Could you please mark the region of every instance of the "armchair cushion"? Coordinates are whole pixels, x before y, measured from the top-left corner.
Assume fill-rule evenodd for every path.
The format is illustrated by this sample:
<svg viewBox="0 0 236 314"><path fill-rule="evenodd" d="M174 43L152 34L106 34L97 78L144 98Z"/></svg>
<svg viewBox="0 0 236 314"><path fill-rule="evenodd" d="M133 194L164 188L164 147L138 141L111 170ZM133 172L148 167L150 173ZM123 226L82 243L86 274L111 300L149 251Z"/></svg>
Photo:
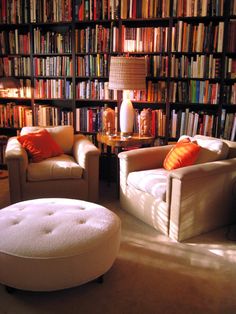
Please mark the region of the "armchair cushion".
<svg viewBox="0 0 236 314"><path fill-rule="evenodd" d="M141 191L146 192L150 194L157 199L165 201L166 199L166 191L167 181L168 171L162 168L158 169L155 169L139 171L130 172L127 179L127 183L132 186Z"/></svg>
<svg viewBox="0 0 236 314"><path fill-rule="evenodd" d="M56 157L49 158L38 163L29 163L27 171L27 177L28 181L38 181L62 179L80 179L83 173L83 169L75 160L72 156L64 154Z"/></svg>
<svg viewBox="0 0 236 314"><path fill-rule="evenodd" d="M45 159L52 157L57 156L63 153L63 151L61 148L55 141L46 129L43 129L36 132L31 133L23 135L17 137L17 139L26 150L33 162L39 162Z"/></svg>

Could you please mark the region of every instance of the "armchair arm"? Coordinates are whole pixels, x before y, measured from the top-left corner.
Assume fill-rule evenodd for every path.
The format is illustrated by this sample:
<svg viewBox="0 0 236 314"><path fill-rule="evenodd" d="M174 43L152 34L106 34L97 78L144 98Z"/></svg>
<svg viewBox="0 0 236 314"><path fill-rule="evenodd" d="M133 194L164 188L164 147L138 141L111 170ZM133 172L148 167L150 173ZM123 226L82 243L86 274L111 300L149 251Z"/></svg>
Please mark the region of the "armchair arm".
<svg viewBox="0 0 236 314"><path fill-rule="evenodd" d="M181 168L171 171L169 175L168 194L168 201L170 205L170 219L169 234L171 238L180 241L214 229L232 222L235 218L235 211L234 209L236 201L236 158L235 158L195 165Z"/></svg>
<svg viewBox="0 0 236 314"><path fill-rule="evenodd" d="M78 135L74 135L74 141L73 150L73 154L77 162L82 168L86 169L88 164L89 158L93 159L95 156L95 158L99 157L100 153L100 152L96 146L88 139L84 135L80 134L76 134Z"/></svg>
<svg viewBox="0 0 236 314"><path fill-rule="evenodd" d="M167 145L165 146L159 146L144 148L135 149L130 151L121 152L118 156L120 160L120 164L122 168L125 166L127 173L135 171L153 169L163 167L163 162L167 154L173 146L174 145Z"/></svg>
<svg viewBox="0 0 236 314"><path fill-rule="evenodd" d="M28 156L26 151L18 141L16 137L12 137L10 138L9 139L6 147L5 156L5 157L7 164L10 163L19 163L19 167L21 174L25 173L25 171L28 165Z"/></svg>
<svg viewBox="0 0 236 314"><path fill-rule="evenodd" d="M83 134L78 134L74 136L73 155L80 166L84 169L83 173L83 177L88 183L88 194L89 192L88 199L91 201L97 201L99 192L99 160L100 152L98 148L89 140Z"/></svg>
<svg viewBox="0 0 236 314"><path fill-rule="evenodd" d="M25 183L26 177L26 170L29 162L27 153L25 150L18 141L16 137L11 137L8 141L6 148L5 154L5 158L8 168L9 177L10 193L11 203L16 202L20 200L21 200L21 188L24 181Z"/></svg>

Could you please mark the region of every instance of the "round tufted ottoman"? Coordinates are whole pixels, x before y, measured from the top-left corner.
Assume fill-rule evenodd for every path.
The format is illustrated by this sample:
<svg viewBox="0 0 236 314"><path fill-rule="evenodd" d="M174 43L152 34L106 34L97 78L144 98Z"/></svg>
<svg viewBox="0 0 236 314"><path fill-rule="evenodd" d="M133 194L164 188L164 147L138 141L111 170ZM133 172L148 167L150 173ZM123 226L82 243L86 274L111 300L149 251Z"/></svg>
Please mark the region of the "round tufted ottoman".
<svg viewBox="0 0 236 314"><path fill-rule="evenodd" d="M120 242L121 223L117 215L104 207L93 203L77 200L58 198L46 198L20 202L0 210L0 283L19 289L37 291L52 291L76 286L98 278L110 269L118 253Z"/></svg>

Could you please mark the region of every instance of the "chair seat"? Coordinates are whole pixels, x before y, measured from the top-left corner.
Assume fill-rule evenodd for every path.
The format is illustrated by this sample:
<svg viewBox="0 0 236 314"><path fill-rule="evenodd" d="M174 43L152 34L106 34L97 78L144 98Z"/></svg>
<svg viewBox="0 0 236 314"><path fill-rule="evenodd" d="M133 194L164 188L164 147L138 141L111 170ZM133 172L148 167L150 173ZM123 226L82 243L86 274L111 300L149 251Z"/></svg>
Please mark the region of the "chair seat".
<svg viewBox="0 0 236 314"><path fill-rule="evenodd" d="M64 154L59 156L46 159L40 162L36 163L29 163L27 171L27 177L28 181L42 181L46 180L67 179L80 179L82 176L83 170L71 155Z"/></svg>
<svg viewBox="0 0 236 314"><path fill-rule="evenodd" d="M166 193L167 181L168 171L162 168L158 169L155 169L139 171L131 172L128 176L127 182L128 184L133 186L137 189L141 191L146 192L150 194L154 197L161 200L165 201L166 197Z"/></svg>

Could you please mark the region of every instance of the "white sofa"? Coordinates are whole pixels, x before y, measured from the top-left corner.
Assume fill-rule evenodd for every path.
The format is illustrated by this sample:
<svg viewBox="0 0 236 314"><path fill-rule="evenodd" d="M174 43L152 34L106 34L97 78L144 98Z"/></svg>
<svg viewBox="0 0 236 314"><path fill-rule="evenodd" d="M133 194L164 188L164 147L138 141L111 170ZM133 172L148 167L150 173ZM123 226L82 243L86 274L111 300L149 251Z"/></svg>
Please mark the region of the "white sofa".
<svg viewBox="0 0 236 314"><path fill-rule="evenodd" d="M52 157L36 163L30 162L26 151L18 141L16 137L10 138L7 145L5 154L9 175L10 198L12 203L35 198L50 197L60 197L73 198L96 202L99 196L99 157L100 153L96 146L91 142L82 134L74 134L74 130L72 126L57 126L44 128L50 133L52 137L62 149L64 154L56 157ZM36 127L24 127L21 131L21 135L37 131L42 128Z"/></svg>
<svg viewBox="0 0 236 314"><path fill-rule="evenodd" d="M182 241L192 237L209 231L221 226L233 223L236 217L236 143L229 141L206 137L198 135L195 139L206 144L202 151L207 153L205 160L201 156L194 165L181 168L169 171L163 169L163 162L167 154L174 145L159 146L155 147L137 149L119 153L120 171L120 200L122 208L146 223L177 241ZM210 141L222 142L223 148L218 152L211 151Z"/></svg>

